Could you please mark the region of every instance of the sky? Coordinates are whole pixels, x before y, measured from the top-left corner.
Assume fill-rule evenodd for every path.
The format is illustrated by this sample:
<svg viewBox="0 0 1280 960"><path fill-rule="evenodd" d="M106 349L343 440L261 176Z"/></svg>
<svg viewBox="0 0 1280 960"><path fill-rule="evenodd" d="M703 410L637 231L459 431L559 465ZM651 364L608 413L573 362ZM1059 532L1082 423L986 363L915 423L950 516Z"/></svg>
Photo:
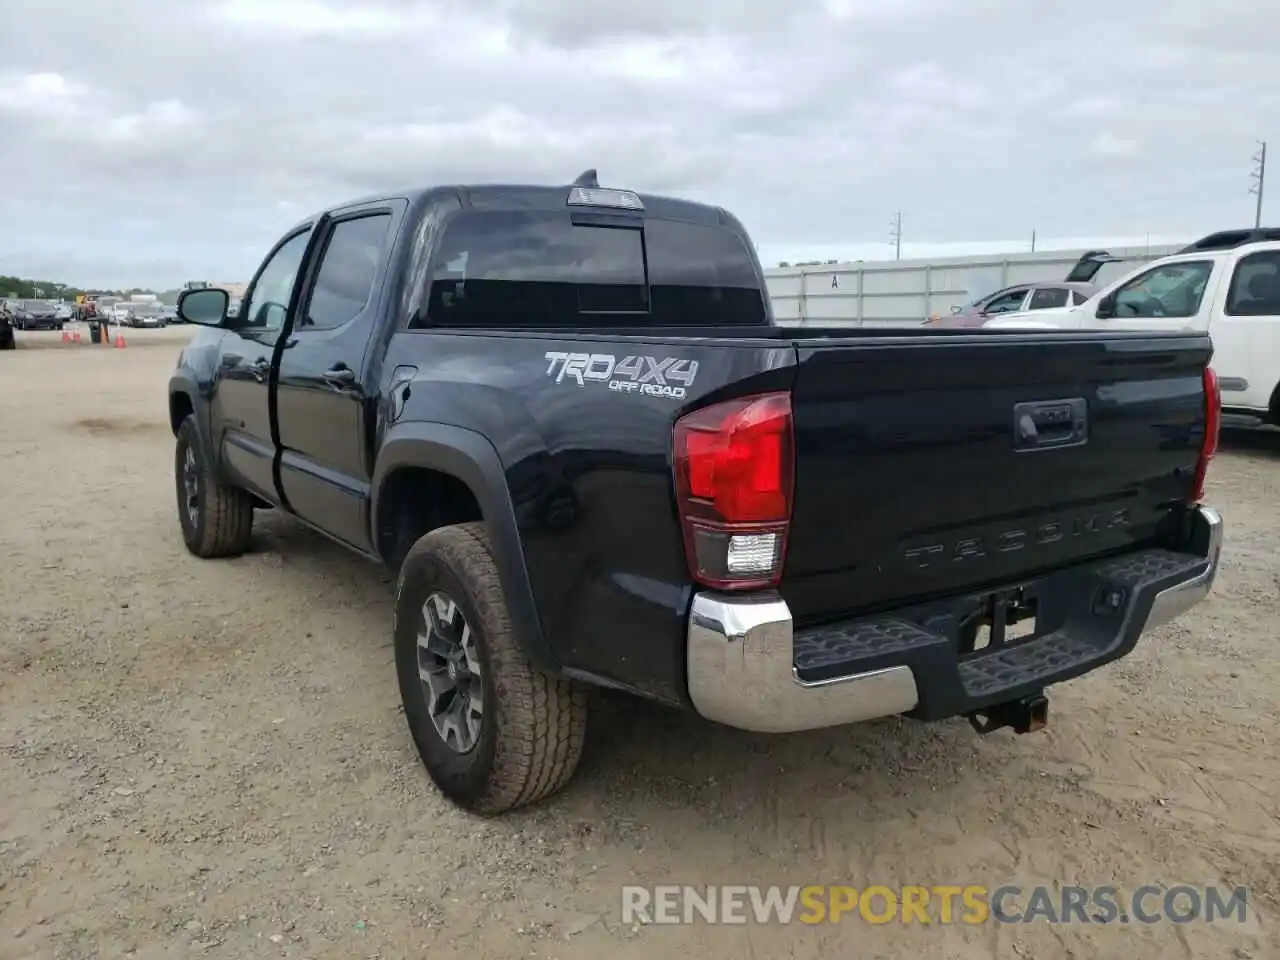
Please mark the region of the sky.
<svg viewBox="0 0 1280 960"><path fill-rule="evenodd" d="M602 184L704 200L732 209L750 230L766 267L784 259L891 259L890 224L902 212L902 257L1028 249L1033 228L1040 248L1175 242L1254 221L1250 174L1257 139L1274 138L1277 176L1268 212L1280 199L1280 21L1262 0L1072 0L644 0L470 0L454 3L407 0L0 0L0 272L88 286L172 286L189 279L244 281L289 224L315 209L377 191L455 182L568 183L585 168L597 167Z"/></svg>

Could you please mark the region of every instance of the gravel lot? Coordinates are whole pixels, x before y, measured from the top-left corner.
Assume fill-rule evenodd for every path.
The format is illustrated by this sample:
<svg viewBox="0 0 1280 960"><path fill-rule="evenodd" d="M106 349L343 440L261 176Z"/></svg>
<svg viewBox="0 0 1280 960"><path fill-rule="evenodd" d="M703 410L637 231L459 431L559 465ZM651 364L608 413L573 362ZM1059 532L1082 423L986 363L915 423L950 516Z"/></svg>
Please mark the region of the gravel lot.
<svg viewBox="0 0 1280 960"><path fill-rule="evenodd" d="M185 553L177 527L164 387L186 328L127 333L127 350L61 345L57 336L21 335L18 353L0 353L0 454L3 458L0 597L0 957L315 957L654 958L862 957L964 960L977 957L1261 958L1280 953L1280 436L1230 439L1211 472L1211 496L1229 523L1223 571L1212 599L1146 641L1128 660L1054 690L1050 729L1038 735L977 738L963 721L927 726L901 720L779 739L742 734L644 705L604 700L577 780L551 803L496 821L475 820L441 801L419 765L400 714L391 650L391 576L283 517L261 515L254 552L235 561L201 562ZM943 927L870 926L855 917L836 927L621 926L619 886L629 883L944 884L1246 884L1253 890L1249 923Z"/></svg>

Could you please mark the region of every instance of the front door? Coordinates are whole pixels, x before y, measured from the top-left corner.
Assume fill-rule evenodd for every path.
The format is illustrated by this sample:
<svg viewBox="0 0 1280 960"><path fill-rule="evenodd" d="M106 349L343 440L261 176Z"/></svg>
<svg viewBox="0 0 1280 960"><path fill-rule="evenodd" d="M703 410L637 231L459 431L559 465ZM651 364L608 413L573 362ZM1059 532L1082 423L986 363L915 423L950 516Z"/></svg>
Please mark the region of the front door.
<svg viewBox="0 0 1280 960"><path fill-rule="evenodd" d="M277 424L281 449L280 482L282 491L292 512L361 550L373 551L368 512L372 471L372 433L378 396L377 375L365 354L378 319L388 248L404 204L352 208L331 220L319 242L322 253L309 290L304 291L280 356L276 398Z"/></svg>
<svg viewBox="0 0 1280 960"><path fill-rule="evenodd" d="M242 302L241 310L220 344L211 397L211 424L223 465L236 481L274 504L280 502L273 476L275 445L271 428L270 386L273 349L285 324L289 305L310 236L309 227L286 237L268 256Z"/></svg>

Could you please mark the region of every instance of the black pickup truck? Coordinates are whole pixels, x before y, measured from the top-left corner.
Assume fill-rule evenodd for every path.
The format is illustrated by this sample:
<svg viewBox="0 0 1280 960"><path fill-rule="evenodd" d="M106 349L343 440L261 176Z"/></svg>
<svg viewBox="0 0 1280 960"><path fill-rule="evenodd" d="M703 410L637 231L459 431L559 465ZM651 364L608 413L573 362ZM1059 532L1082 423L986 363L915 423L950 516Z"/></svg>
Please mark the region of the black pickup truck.
<svg viewBox="0 0 1280 960"><path fill-rule="evenodd" d="M736 218L716 207L600 187L590 171L568 186L449 186L384 195L329 209L298 224L268 253L232 319L224 290L187 290L178 305L184 320L204 326L182 352L168 387L180 522L187 548L199 557L233 556L250 548L254 509L279 509L397 572L394 651L408 727L432 779L453 802L489 815L546 797L571 778L583 746L589 685L621 689L748 731L791 732L902 714L924 720L967 716L977 729L1037 730L1046 722L1045 688L1128 654L1143 633L1206 597L1219 567L1221 515L1201 503L1206 470L1217 446L1220 400L1206 334L1167 332L786 329L775 324L753 244Z"/></svg>

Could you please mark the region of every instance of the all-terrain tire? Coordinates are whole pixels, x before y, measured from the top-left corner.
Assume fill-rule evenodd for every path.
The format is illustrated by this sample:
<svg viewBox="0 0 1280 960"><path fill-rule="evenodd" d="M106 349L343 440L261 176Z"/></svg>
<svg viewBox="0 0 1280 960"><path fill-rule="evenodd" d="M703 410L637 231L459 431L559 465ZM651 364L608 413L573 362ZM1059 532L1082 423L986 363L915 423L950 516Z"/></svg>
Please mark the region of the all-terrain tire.
<svg viewBox="0 0 1280 960"><path fill-rule="evenodd" d="M191 553L202 558L230 557L244 553L250 545L253 519L253 499L246 491L221 483L214 473L200 440L194 415L188 415L180 426L175 447L175 479L179 517L184 543ZM194 453L197 499L195 517L191 517L187 507L184 469L188 449Z"/></svg>
<svg viewBox="0 0 1280 960"><path fill-rule="evenodd" d="M485 524L467 523L440 528L423 536L409 550L400 569L396 593L394 639L396 665L406 719L417 750L432 780L447 798L475 814L493 815L539 801L562 788L572 778L581 757L587 720L587 695L583 685L539 671L525 658L512 627ZM462 754L444 740L432 720L419 670L418 634L425 628L424 608L430 596L443 593L460 608L477 649L484 703L479 733L472 748Z"/></svg>

